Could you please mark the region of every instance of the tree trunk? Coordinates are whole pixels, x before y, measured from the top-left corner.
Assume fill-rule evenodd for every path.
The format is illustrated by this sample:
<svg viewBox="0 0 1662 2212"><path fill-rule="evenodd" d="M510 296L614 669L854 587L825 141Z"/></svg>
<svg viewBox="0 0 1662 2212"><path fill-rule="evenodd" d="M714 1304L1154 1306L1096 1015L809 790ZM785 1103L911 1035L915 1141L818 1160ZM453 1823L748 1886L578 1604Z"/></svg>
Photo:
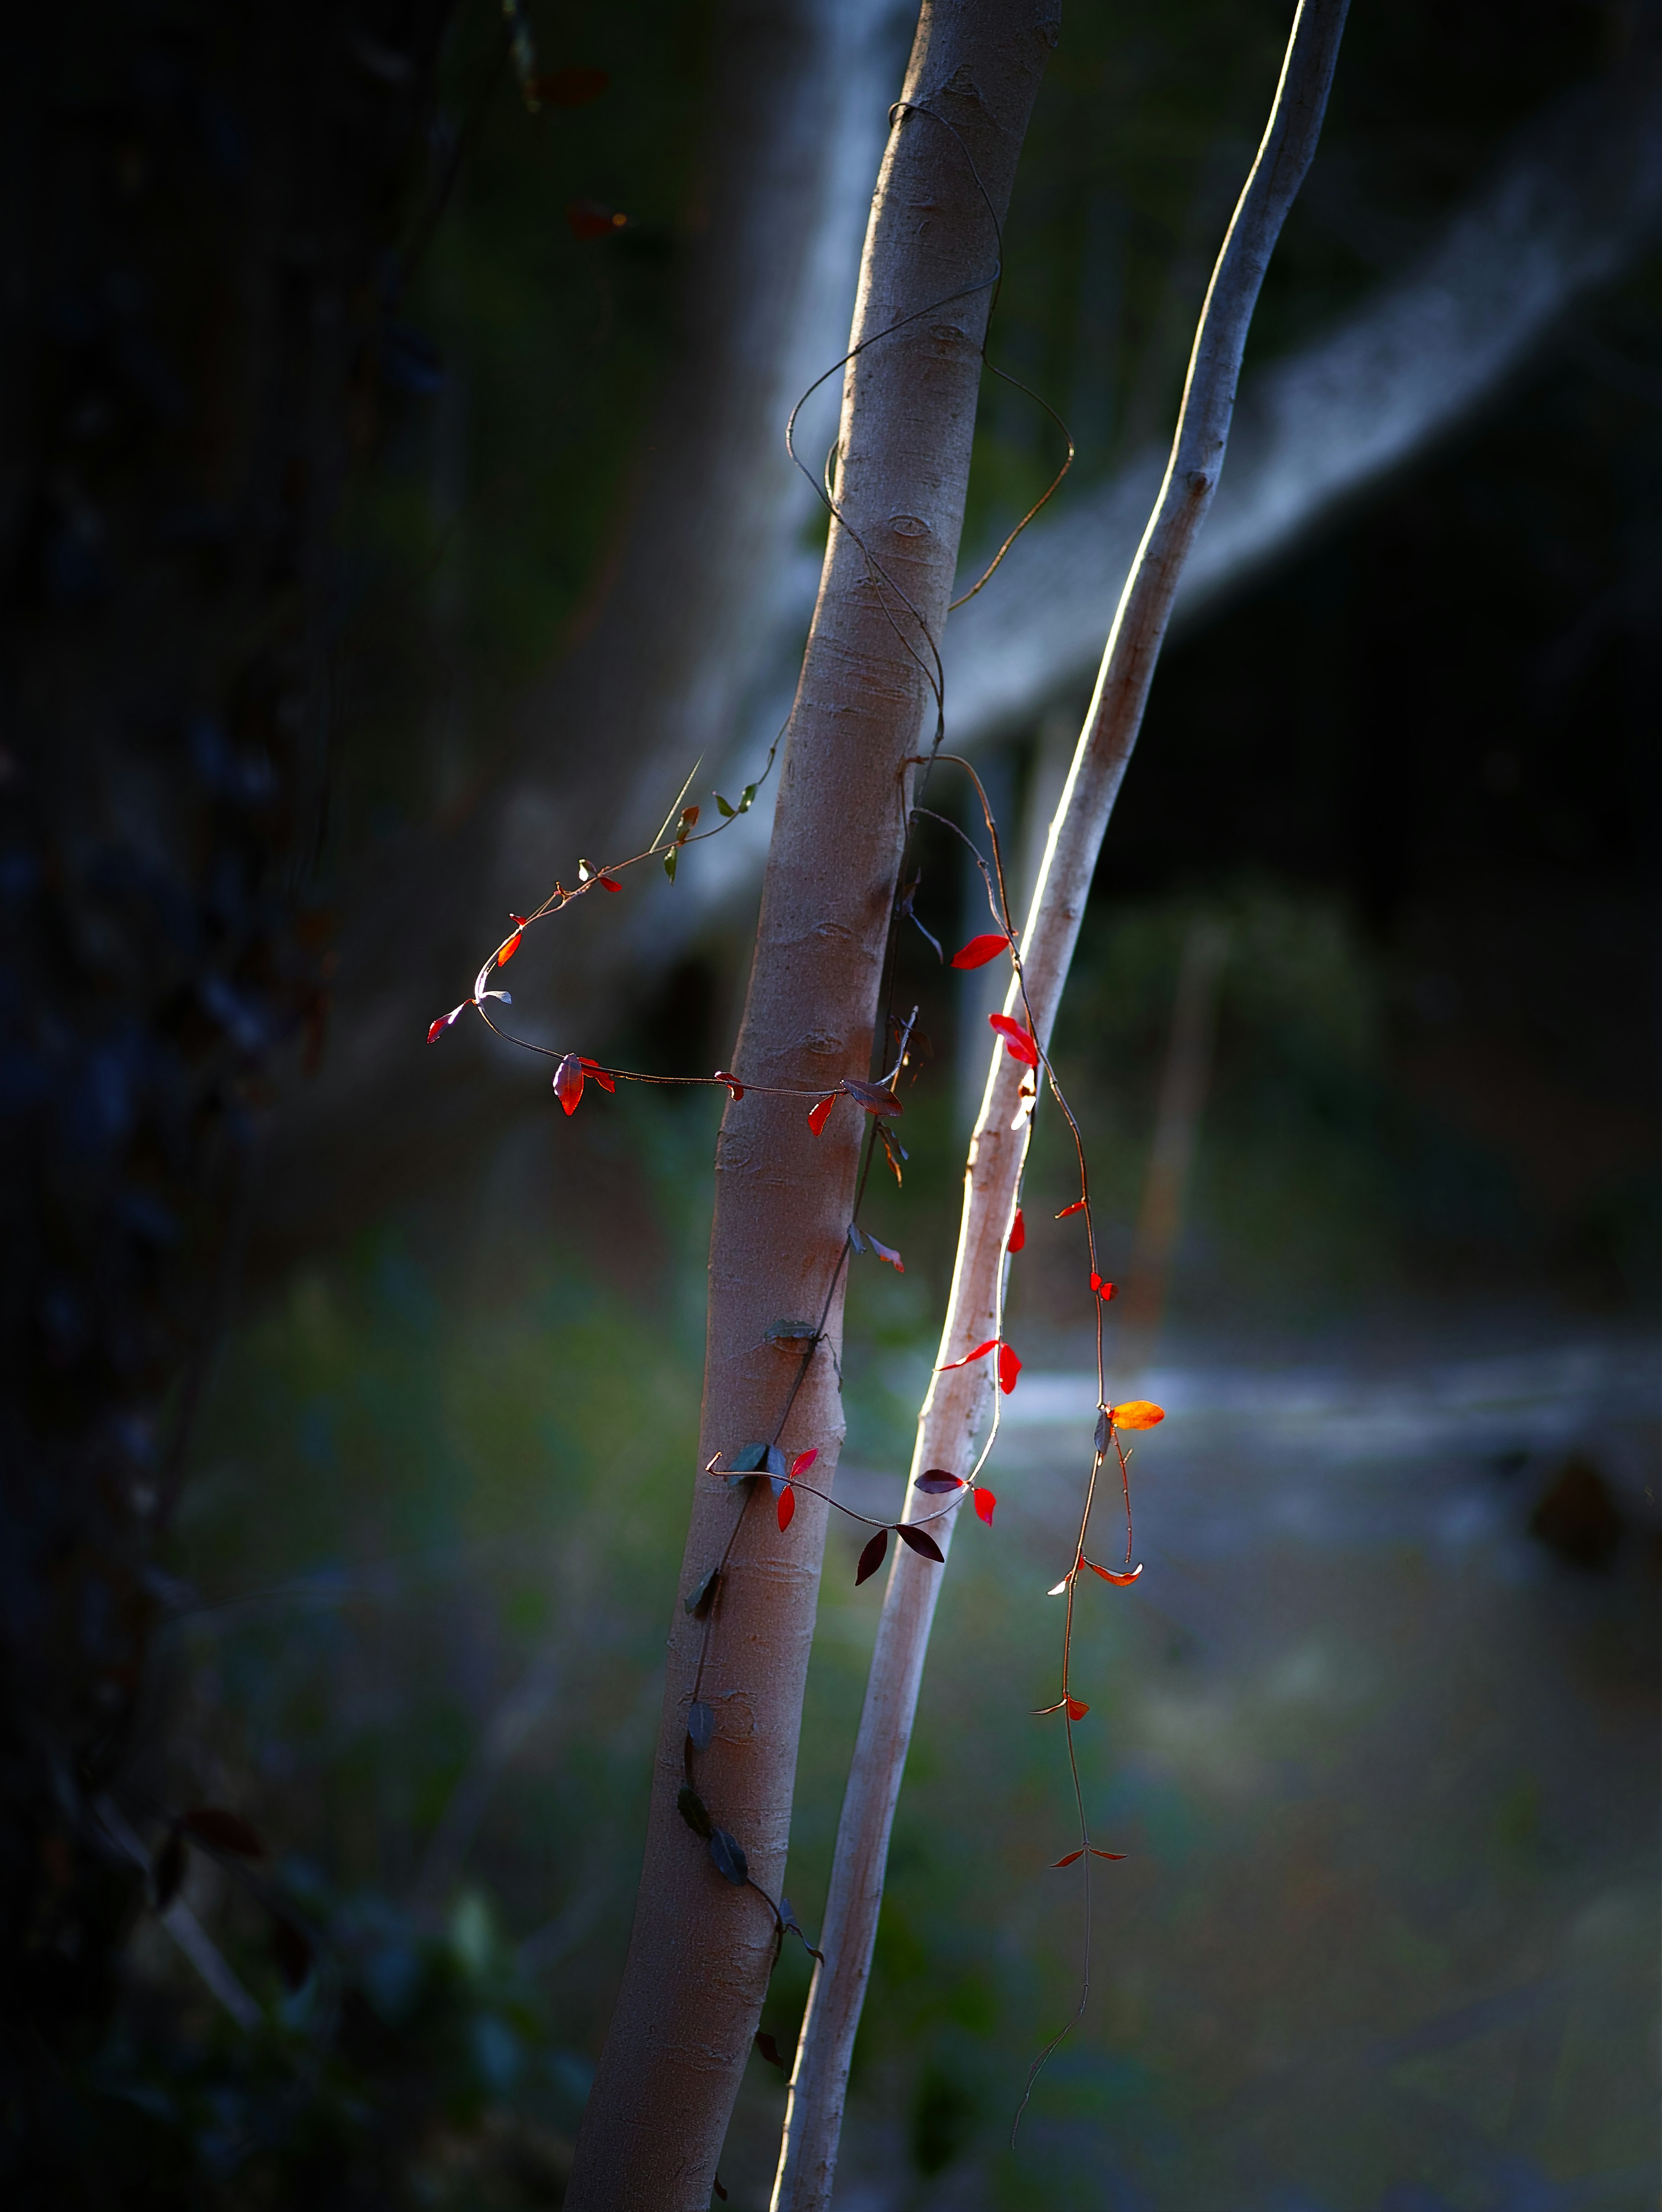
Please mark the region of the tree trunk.
<svg viewBox="0 0 1662 2212"><path fill-rule="evenodd" d="M1197 332L1184 399L1164 483L1116 615L1094 695L1046 849L1006 1008L1047 1048L1108 818L1135 742L1181 570L1218 483L1247 330L1269 254L1315 149L1348 0L1301 0L1269 128L1222 248ZM829 2204L847 2080L875 1938L888 1843L942 1571L896 1546L833 1864L822 1945L794 2067L774 2212L822 2212ZM1032 1123L1019 1097L1027 1072L995 1042L980 1116L970 1147L959 1244L936 1371L920 1417L911 1480L933 1468L967 1474L993 1387L989 1362L947 1366L1001 1330L1006 1254ZM906 1517L938 1514L939 1499L910 1488ZM931 1522L944 1552L956 1515Z"/></svg>
<svg viewBox="0 0 1662 2212"><path fill-rule="evenodd" d="M958 551L990 283L1019 149L1057 22L1055 0L974 0L955 9L925 4L872 210L844 387L834 524L786 750L746 1008L734 1066L742 1082L821 1091L868 1073L916 754ZM776 1953L776 1920L756 1887L733 1887L678 1810L694 1689L716 1715L713 1739L690 1769L709 1815L742 1845L754 1883L776 1899L783 1871L802 1698L827 1510L806 1493L788 1532L779 1532L768 1484L697 1476L681 1586L689 1595L726 1559L709 1625L675 1607L644 1867L624 1982L578 2144L571 2212L703 2212ZM838 1099L821 1136L810 1131L804 1103L751 1094L729 1103L719 1139L700 1466L758 1442L819 1452L813 1480L828 1487L843 1431L837 1378L843 1279L864 1118L853 1099ZM815 1321L825 1336L807 1355L768 1340L779 1321Z"/></svg>

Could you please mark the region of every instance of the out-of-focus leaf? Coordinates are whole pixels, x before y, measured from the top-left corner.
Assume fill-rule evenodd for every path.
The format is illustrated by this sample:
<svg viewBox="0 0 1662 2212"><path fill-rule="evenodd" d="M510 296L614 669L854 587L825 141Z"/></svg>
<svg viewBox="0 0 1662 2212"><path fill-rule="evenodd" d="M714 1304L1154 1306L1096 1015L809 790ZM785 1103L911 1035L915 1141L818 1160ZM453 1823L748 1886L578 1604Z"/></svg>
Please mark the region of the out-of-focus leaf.
<svg viewBox="0 0 1662 2212"><path fill-rule="evenodd" d="M759 2056L768 2063L776 2068L782 2074L788 2074L788 2070L774 2037L770 2033L758 2030L754 2038L755 2047Z"/></svg>
<svg viewBox="0 0 1662 2212"><path fill-rule="evenodd" d="M1165 1415L1163 1408L1151 1401L1134 1400L1110 1408L1110 1420L1114 1428L1140 1430L1151 1428L1164 1420Z"/></svg>
<svg viewBox="0 0 1662 2212"><path fill-rule="evenodd" d="M1095 1847L1091 1847L1091 1856L1107 1861L1116 1862L1123 1861L1127 1855L1106 1850Z"/></svg>
<svg viewBox="0 0 1662 2212"><path fill-rule="evenodd" d="M1007 1250L1013 1255L1020 1252L1025 1248L1026 1237L1025 1219L1022 1209L1019 1206L1016 1211L1007 1245Z"/></svg>
<svg viewBox="0 0 1662 2212"><path fill-rule="evenodd" d="M690 1784L683 1782L678 1793L678 1809L684 1821L701 1838L708 1838L713 1834L713 1824L707 1808L699 1795Z"/></svg>
<svg viewBox="0 0 1662 2212"><path fill-rule="evenodd" d="M983 1487L977 1486L975 1493L975 1509L978 1517L985 1525L991 1526L997 1500L995 1495Z"/></svg>
<svg viewBox="0 0 1662 2212"><path fill-rule="evenodd" d="M933 1469L928 1471L917 1478L913 1486L920 1491L932 1494L946 1494L965 1487L963 1479L945 1470Z"/></svg>
<svg viewBox="0 0 1662 2212"><path fill-rule="evenodd" d="M944 1564L944 1556L936 1542L926 1531L904 1522L898 1525L895 1531L898 1537L918 1554L938 1564Z"/></svg>
<svg viewBox="0 0 1662 2212"><path fill-rule="evenodd" d="M720 1568L712 1568L695 1588L683 1599L684 1610L693 1618L701 1620L707 1617L712 1607L720 1580Z"/></svg>
<svg viewBox="0 0 1662 2212"><path fill-rule="evenodd" d="M851 1223L849 1231L849 1237L851 1246L856 1255L863 1254L866 1249L866 1240L857 1225Z"/></svg>
<svg viewBox="0 0 1662 2212"><path fill-rule="evenodd" d="M606 236L626 227L627 217L590 198L569 203L566 210L567 227L575 237L587 240Z"/></svg>
<svg viewBox="0 0 1662 2212"><path fill-rule="evenodd" d="M737 1888L745 1887L748 1880L748 1869L746 1854L735 1838L727 1831L715 1826L710 1832L708 1846L712 1862L723 1878Z"/></svg>
<svg viewBox="0 0 1662 2212"><path fill-rule="evenodd" d="M194 1839L238 1856L252 1857L265 1856L265 1846L252 1826L242 1817L222 1808L199 1807L190 1809L181 1816L180 1825Z"/></svg>
<svg viewBox="0 0 1662 2212"><path fill-rule="evenodd" d="M855 1582L857 1587L877 1572L886 1553L889 1532L886 1528L880 1530L870 1539L862 1550L858 1562Z"/></svg>
<svg viewBox="0 0 1662 2212"><path fill-rule="evenodd" d="M696 1750L703 1752L708 1749L713 1738L715 1722L713 1709L706 1701L696 1700L689 1707L686 1727L687 1735Z"/></svg>
<svg viewBox="0 0 1662 2212"><path fill-rule="evenodd" d="M539 103L566 109L583 106L605 94L612 80L606 70L579 65L563 65L537 75L531 79L527 88Z"/></svg>
<svg viewBox="0 0 1662 2212"><path fill-rule="evenodd" d="M1065 1868L1081 1859L1085 1855L1085 1847L1080 1847L1065 1855L1051 1864L1054 1870Z"/></svg>
<svg viewBox="0 0 1662 2212"><path fill-rule="evenodd" d="M272 1955L284 1984L291 1992L301 1988L312 1969L314 1954L311 1942L290 1920L279 1914L272 1914L270 1936Z"/></svg>
<svg viewBox="0 0 1662 2212"><path fill-rule="evenodd" d="M955 953L950 964L956 969L968 970L980 968L1010 948L1010 939L1004 933L987 933L972 938Z"/></svg>
<svg viewBox="0 0 1662 2212"><path fill-rule="evenodd" d="M1001 1391L1007 1395L1014 1391L1022 1367L1022 1362L1008 1343L1000 1346L998 1358L998 1382Z"/></svg>
<svg viewBox="0 0 1662 2212"><path fill-rule="evenodd" d="M874 1254L880 1261L891 1265L899 1273L904 1273L904 1262L897 1249L889 1247L868 1231L868 1239Z"/></svg>
<svg viewBox="0 0 1662 2212"><path fill-rule="evenodd" d="M187 1856L185 1838L176 1827L170 1832L153 1863L152 1874L155 1910L163 1912L180 1890L186 1868Z"/></svg>

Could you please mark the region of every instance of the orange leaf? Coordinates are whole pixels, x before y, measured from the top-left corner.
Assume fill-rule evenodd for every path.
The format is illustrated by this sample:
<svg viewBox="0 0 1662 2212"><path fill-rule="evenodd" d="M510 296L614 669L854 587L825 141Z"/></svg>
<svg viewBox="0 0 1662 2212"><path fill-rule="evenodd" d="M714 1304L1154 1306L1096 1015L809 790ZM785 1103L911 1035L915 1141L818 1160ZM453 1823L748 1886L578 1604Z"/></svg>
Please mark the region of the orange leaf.
<svg viewBox="0 0 1662 2212"><path fill-rule="evenodd" d="M1087 1560L1082 1563L1105 1581L1121 1586L1127 1586L1134 1583L1141 1575L1143 1571L1141 1564L1130 1571L1121 1572L1109 1570L1093 1562Z"/></svg>
<svg viewBox="0 0 1662 2212"><path fill-rule="evenodd" d="M979 968L1009 949L1010 940L1006 933L979 934L970 940L955 953L950 964L955 969L967 970Z"/></svg>
<svg viewBox="0 0 1662 2212"><path fill-rule="evenodd" d="M986 1355L998 1345L999 1340L995 1338L985 1340L957 1361L947 1364L936 1371L943 1372L963 1367Z"/></svg>
<svg viewBox="0 0 1662 2212"><path fill-rule="evenodd" d="M975 1492L975 1504L977 1516L983 1524L990 1526L993 1521L996 1501L995 1495L984 1488L977 1487Z"/></svg>
<svg viewBox="0 0 1662 2212"><path fill-rule="evenodd" d="M611 1073L602 1068L593 1060L585 1056L581 1058L581 1065L587 1075L597 1083L606 1091L615 1094L616 1084Z"/></svg>
<svg viewBox="0 0 1662 2212"><path fill-rule="evenodd" d="M1091 1847L1091 1855L1105 1860L1117 1862L1124 1860L1127 1855L1102 1850L1097 1847Z"/></svg>
<svg viewBox="0 0 1662 2212"><path fill-rule="evenodd" d="M790 1479L795 1480L806 1473L818 1459L818 1449L813 1448L799 1454L792 1463L790 1469Z"/></svg>
<svg viewBox="0 0 1662 2212"><path fill-rule="evenodd" d="M1135 1400L1109 1409L1109 1419L1111 1425L1117 1428L1137 1430L1151 1428L1165 1419L1164 1409L1148 1401Z"/></svg>
<svg viewBox="0 0 1662 2212"><path fill-rule="evenodd" d="M1085 1847L1079 1847L1052 1863L1053 1869L1060 1869L1070 1865L1085 1856Z"/></svg>
<svg viewBox="0 0 1662 2212"><path fill-rule="evenodd" d="M778 1526L782 1533L788 1529L794 1513L795 1504L794 1491L788 1483L780 1492L776 1503L776 1515Z"/></svg>
<svg viewBox="0 0 1662 2212"><path fill-rule="evenodd" d="M499 967L505 964L513 957L518 948L523 934L523 928L519 928L498 948L495 956L496 964Z"/></svg>
<svg viewBox="0 0 1662 2212"><path fill-rule="evenodd" d="M835 1093L819 1100L809 1110L807 1119L810 1128L816 1136L821 1133L835 1101Z"/></svg>
<svg viewBox="0 0 1662 2212"><path fill-rule="evenodd" d="M1054 1218L1059 1220L1066 1218L1084 1209L1087 1202L1086 1199L1082 1198L1074 1202L1056 1214Z"/></svg>
<svg viewBox="0 0 1662 2212"><path fill-rule="evenodd" d="M1070 1721L1078 1721L1088 1713L1089 1706L1085 1703L1069 1697L1065 1700L1068 1715Z"/></svg>
<svg viewBox="0 0 1662 2212"><path fill-rule="evenodd" d="M1010 1254L1018 1253L1025 1248L1026 1238L1025 1222L1022 1208L1018 1206L1006 1248Z"/></svg>
<svg viewBox="0 0 1662 2212"><path fill-rule="evenodd" d="M1008 1344L1001 1346L998 1360L998 1381L1000 1389L1006 1395L1014 1391L1023 1364Z"/></svg>

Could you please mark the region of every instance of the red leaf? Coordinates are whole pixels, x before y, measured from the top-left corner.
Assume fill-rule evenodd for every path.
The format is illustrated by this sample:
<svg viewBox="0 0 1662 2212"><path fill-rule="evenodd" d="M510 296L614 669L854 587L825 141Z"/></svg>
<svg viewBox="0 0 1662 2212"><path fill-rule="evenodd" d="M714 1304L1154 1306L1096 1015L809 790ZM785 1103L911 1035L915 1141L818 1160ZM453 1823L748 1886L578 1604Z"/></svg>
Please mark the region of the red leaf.
<svg viewBox="0 0 1662 2212"><path fill-rule="evenodd" d="M998 1360L998 1379L1000 1389L1007 1395L1014 1391L1023 1364L1008 1344L1001 1345Z"/></svg>
<svg viewBox="0 0 1662 2212"><path fill-rule="evenodd" d="M817 1136L821 1133L835 1101L836 1094L831 1094L819 1100L810 1109L807 1115L808 1123L812 1132Z"/></svg>
<svg viewBox="0 0 1662 2212"><path fill-rule="evenodd" d="M1025 1249L1026 1237L1025 1221L1022 1208L1017 1207L1006 1249L1013 1255Z"/></svg>
<svg viewBox="0 0 1662 2212"><path fill-rule="evenodd" d="M1018 1062L1031 1068L1036 1068L1038 1063L1038 1048L1031 1032L1011 1018L1001 1014L994 1014L989 1017L989 1024L1003 1038L1007 1049Z"/></svg>
<svg viewBox="0 0 1662 2212"><path fill-rule="evenodd" d="M608 72L596 68L567 64L540 74L531 79L531 88L539 103L563 108L575 108L587 104L606 92L611 81Z"/></svg>
<svg viewBox="0 0 1662 2212"><path fill-rule="evenodd" d="M984 1488L977 1486L975 1494L976 1510L978 1517L985 1525L991 1526L997 1500L995 1495Z"/></svg>
<svg viewBox="0 0 1662 2212"><path fill-rule="evenodd" d="M617 893L622 890L621 884L606 874L600 874L597 878L603 888L611 892Z"/></svg>
<svg viewBox="0 0 1662 2212"><path fill-rule="evenodd" d="M889 1532L886 1527L878 1532L865 1546L860 1556L855 1579L856 1587L874 1574L881 1565L886 1552Z"/></svg>
<svg viewBox="0 0 1662 2212"><path fill-rule="evenodd" d="M1093 1562L1087 1560L1082 1562L1105 1581L1121 1586L1129 1586L1139 1577L1143 1571L1141 1563L1135 1569L1123 1572L1111 1571Z"/></svg>
<svg viewBox="0 0 1662 2212"><path fill-rule="evenodd" d="M1052 1863L1053 1869L1066 1868L1081 1858L1085 1854L1085 1847L1079 1847Z"/></svg>
<svg viewBox="0 0 1662 2212"><path fill-rule="evenodd" d="M697 804L687 806L683 810L680 817L681 833L684 836L698 821L701 810Z"/></svg>
<svg viewBox="0 0 1662 2212"><path fill-rule="evenodd" d="M744 1087L732 1073L718 1068L715 1073L715 1079L727 1085L729 1089L731 1097L734 1100L741 1099L745 1094Z"/></svg>
<svg viewBox="0 0 1662 2212"><path fill-rule="evenodd" d="M1087 1202L1084 1197L1060 1211L1054 1218L1059 1220L1083 1210Z"/></svg>
<svg viewBox="0 0 1662 2212"><path fill-rule="evenodd" d="M1090 1279L1092 1289L1106 1303L1117 1294L1117 1285L1105 1280L1099 1273L1093 1271Z"/></svg>
<svg viewBox="0 0 1662 2212"><path fill-rule="evenodd" d="M560 1061L552 1081L552 1089L568 1117L574 1113L582 1094L584 1085L583 1064L578 1055L568 1053Z"/></svg>
<svg viewBox="0 0 1662 2212"><path fill-rule="evenodd" d="M965 1366L983 1357L996 1346L1000 1340L995 1338L983 1342L957 1361L947 1364L935 1371L943 1372Z"/></svg>
<svg viewBox="0 0 1662 2212"><path fill-rule="evenodd" d="M1102 1850L1097 1847L1091 1847L1091 1855L1107 1861L1123 1861L1128 1855Z"/></svg>
<svg viewBox="0 0 1662 2212"><path fill-rule="evenodd" d="M240 1856L252 1857L265 1856L265 1845L249 1823L236 1814L217 1808L195 1808L184 1814L180 1825L195 1838Z"/></svg>
<svg viewBox="0 0 1662 2212"><path fill-rule="evenodd" d="M580 1063L586 1075L608 1092L615 1093L616 1086L615 1082L610 1072L603 1069L593 1060L585 1056L580 1056Z"/></svg>
<svg viewBox="0 0 1662 2212"><path fill-rule="evenodd" d="M430 1025L427 1039L429 1044L435 1041L437 1037L448 1024L447 1018L440 1018Z"/></svg>
<svg viewBox="0 0 1662 2212"><path fill-rule="evenodd" d="M874 1253L880 1260L893 1266L898 1273L904 1273L904 1263L898 1249L887 1246L868 1231L866 1236Z"/></svg>
<svg viewBox="0 0 1662 2212"><path fill-rule="evenodd" d="M895 1534L916 1553L939 1564L944 1564L944 1556L934 1540L925 1532L909 1524L903 1523L895 1528Z"/></svg>
<svg viewBox="0 0 1662 2212"><path fill-rule="evenodd" d="M1065 1701L1068 1718L1072 1721L1078 1721L1088 1714L1089 1705L1068 1696Z"/></svg>
<svg viewBox="0 0 1662 2212"><path fill-rule="evenodd" d="M566 210L567 225L573 235L581 240L591 240L611 234L616 229L624 228L628 218L592 200L581 200L569 204Z"/></svg>
<svg viewBox="0 0 1662 2212"><path fill-rule="evenodd" d="M428 1042L432 1043L441 1031L454 1024L472 1000L466 1000L444 1017L441 1018L431 1025L428 1033Z"/></svg>
<svg viewBox="0 0 1662 2212"><path fill-rule="evenodd" d="M947 1494L966 1486L963 1479L945 1470L933 1469L928 1471L917 1478L913 1486L921 1492L931 1494Z"/></svg>
<svg viewBox="0 0 1662 2212"><path fill-rule="evenodd" d="M1010 939L1004 933L979 934L968 941L953 957L950 964L956 969L966 970L978 969L1010 948Z"/></svg>
<svg viewBox="0 0 1662 2212"><path fill-rule="evenodd" d="M776 1515L778 1526L782 1533L788 1528L795 1510L794 1492L788 1482L779 1493L776 1504Z"/></svg>
<svg viewBox="0 0 1662 2212"><path fill-rule="evenodd" d="M505 964L514 957L519 947L523 933L523 927L515 929L510 937L499 946L495 956L496 964L499 967Z"/></svg>
<svg viewBox="0 0 1662 2212"><path fill-rule="evenodd" d="M813 1448L799 1454L793 1462L789 1472L791 1480L798 1479L808 1470L818 1459L818 1449Z"/></svg>

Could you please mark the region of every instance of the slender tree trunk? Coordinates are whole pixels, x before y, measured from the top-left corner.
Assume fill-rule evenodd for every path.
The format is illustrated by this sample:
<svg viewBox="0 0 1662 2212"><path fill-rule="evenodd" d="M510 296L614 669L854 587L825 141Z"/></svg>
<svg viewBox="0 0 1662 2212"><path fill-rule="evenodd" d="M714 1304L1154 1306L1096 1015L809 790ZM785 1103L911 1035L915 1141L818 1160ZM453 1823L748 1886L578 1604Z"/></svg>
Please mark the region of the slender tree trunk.
<svg viewBox="0 0 1662 2212"><path fill-rule="evenodd" d="M844 388L833 526L783 765L749 994L734 1066L745 1083L821 1088L868 1076L910 784L959 538L990 283L1015 162L1058 17L1054 0L971 0L956 7L925 4L873 204ZM726 1559L709 1625L675 1607L644 1868L623 1988L579 2141L571 2211L703 2212L776 1952L776 1920L757 1888L732 1886L678 1810L693 1689L715 1714L713 1740L694 1761L695 1786L715 1823L738 1840L758 1887L776 1899L783 1871L802 1698L827 1510L806 1493L788 1532L779 1531L768 1486L697 1476L681 1586L690 1595ZM851 1099L838 1100L821 1135L811 1132L803 1103L750 1095L730 1103L719 1140L700 1467L758 1441L819 1451L815 1481L831 1478L843 1431L837 1376L843 1277L864 1115ZM778 1321L821 1321L825 1338L807 1357L768 1340Z"/></svg>
<svg viewBox="0 0 1662 2212"><path fill-rule="evenodd" d="M1070 775L1053 824L1020 949L1027 1001L1040 1047L1047 1047L1107 821L1134 744L1184 562L1216 489L1245 337L1269 253L1315 149L1348 0L1301 0L1269 128L1220 256L1196 337L1182 411L1164 483L1117 611ZM794 2065L774 2212L823 2212L830 2199L846 2084L876 1933L886 1857L941 1572L898 1546L887 1586L853 1767L839 1826L822 1948ZM1018 1096L1026 1071L995 1044L967 1167L959 1246L938 1361L941 1369L1001 1329L1005 1256L1032 1126ZM932 1468L967 1473L974 1436L985 1419L993 1380L986 1361L935 1373L920 1418L911 1478ZM938 1498L909 1489L907 1518L939 1512ZM1020 986L1013 981L1006 1012L1022 1018ZM945 1551L955 1515L931 1524Z"/></svg>

